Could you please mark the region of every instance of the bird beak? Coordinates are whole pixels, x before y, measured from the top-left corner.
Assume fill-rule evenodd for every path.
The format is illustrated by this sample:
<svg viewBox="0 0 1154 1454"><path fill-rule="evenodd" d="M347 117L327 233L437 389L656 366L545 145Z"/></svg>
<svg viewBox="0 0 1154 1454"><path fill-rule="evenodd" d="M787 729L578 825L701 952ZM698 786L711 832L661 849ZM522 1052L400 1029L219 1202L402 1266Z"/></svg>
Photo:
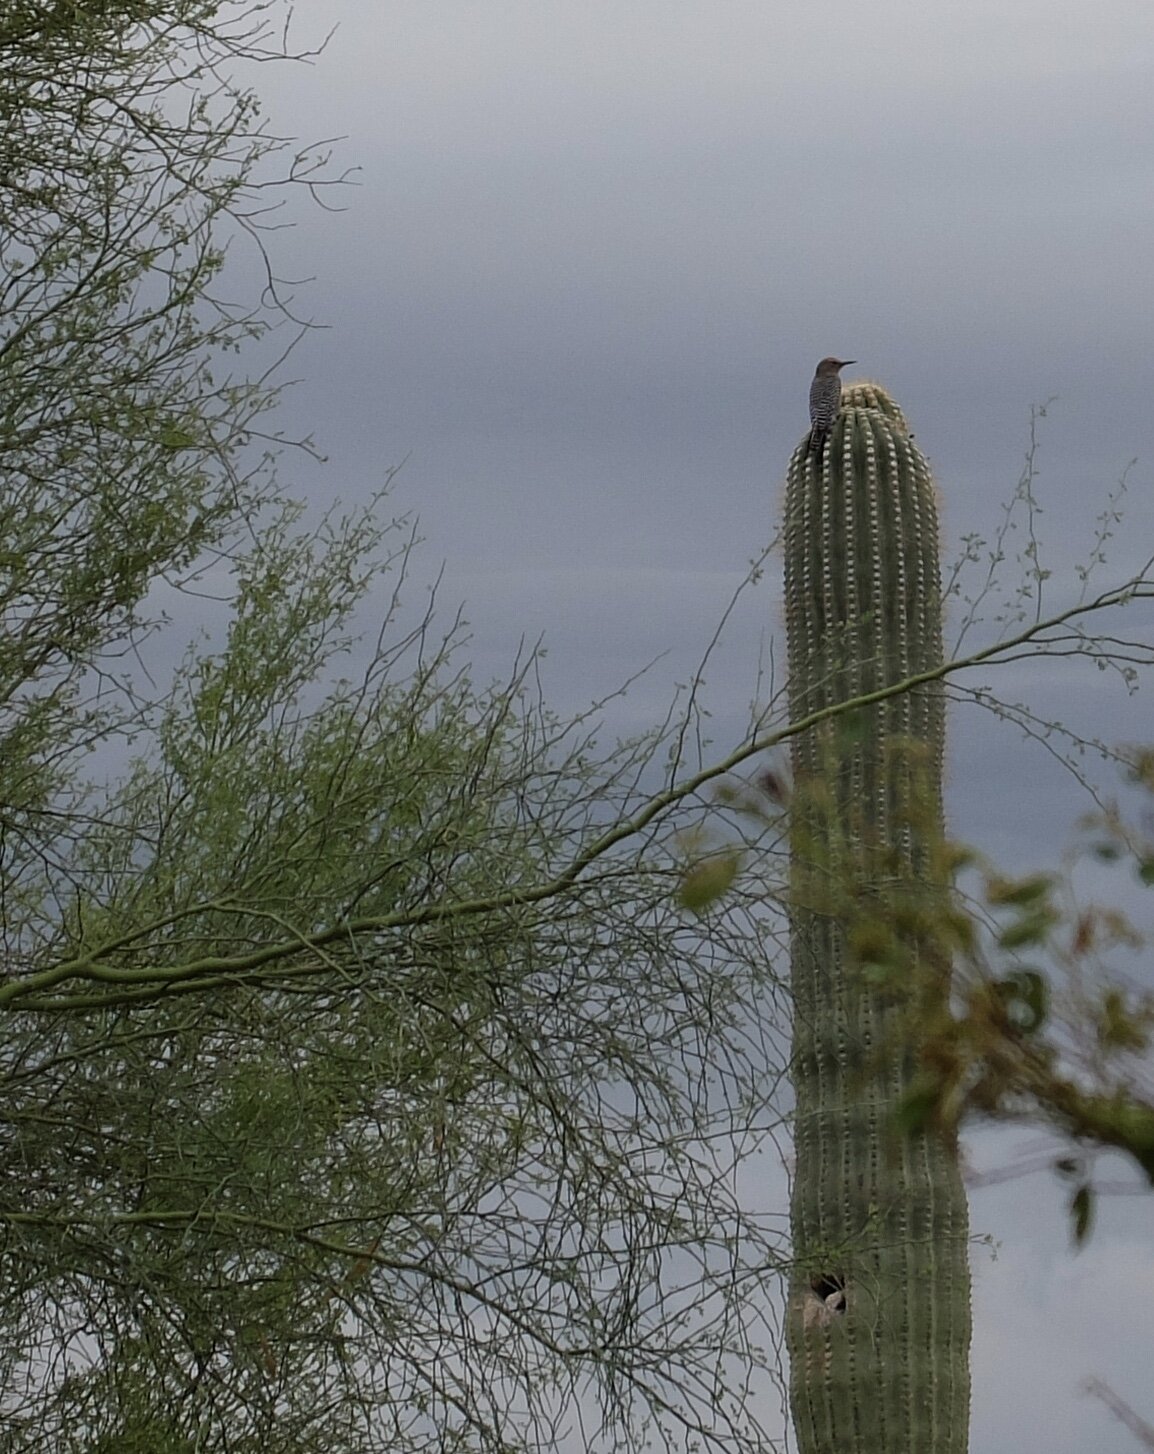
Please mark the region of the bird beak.
<svg viewBox="0 0 1154 1454"><path fill-rule="evenodd" d="M840 362L839 367L845 367L850 365L856 363L856 360L845 360Z"/></svg>

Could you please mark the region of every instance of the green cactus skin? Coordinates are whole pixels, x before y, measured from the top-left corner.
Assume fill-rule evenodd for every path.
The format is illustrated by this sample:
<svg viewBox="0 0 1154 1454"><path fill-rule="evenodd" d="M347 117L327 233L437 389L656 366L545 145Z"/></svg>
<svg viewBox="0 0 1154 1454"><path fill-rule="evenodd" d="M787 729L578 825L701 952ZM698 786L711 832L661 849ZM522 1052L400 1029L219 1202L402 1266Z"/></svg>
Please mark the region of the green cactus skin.
<svg viewBox="0 0 1154 1454"><path fill-rule="evenodd" d="M794 1003L795 1171L791 1213L797 1271L787 1321L793 1416L801 1454L964 1454L968 1448L970 1308L967 1205L955 1155L938 1136L896 1135L890 1118L915 1069L909 1037L895 1034L897 1009L850 963L844 919L819 886L855 880L858 893L891 895L926 878L928 837L911 826L912 808L940 832L945 703L937 683L859 711L850 730L831 722L793 739L796 804L793 858L792 981ZM876 385L855 385L843 393L843 408L819 459L800 444L789 467L785 523L785 586L792 720L937 666L943 654L937 513L930 472L896 404Z"/></svg>

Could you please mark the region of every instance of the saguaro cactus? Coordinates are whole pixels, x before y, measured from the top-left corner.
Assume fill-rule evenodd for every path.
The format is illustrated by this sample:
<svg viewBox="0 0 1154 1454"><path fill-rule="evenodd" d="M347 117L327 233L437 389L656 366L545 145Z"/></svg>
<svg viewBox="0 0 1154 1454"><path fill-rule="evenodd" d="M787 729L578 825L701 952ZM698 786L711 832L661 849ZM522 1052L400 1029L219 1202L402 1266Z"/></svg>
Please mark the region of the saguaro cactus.
<svg viewBox="0 0 1154 1454"><path fill-rule="evenodd" d="M892 1113L909 1088L916 1064L907 1004L867 961L852 905L894 906L913 902L921 885L932 895L929 845L940 832L944 707L939 685L931 683L812 728L794 739L795 815L792 980L794 1002L795 1174L791 1212L797 1272L788 1321L793 1415L801 1454L964 1454L968 1447L970 1303L965 1195L952 1149L933 1136L897 1134ZM941 600L936 507L930 472L895 402L873 384L847 387L842 411L819 457L798 446L788 473L785 532L785 584L792 721L932 669L942 661ZM910 981L945 986L914 941L903 950Z"/></svg>

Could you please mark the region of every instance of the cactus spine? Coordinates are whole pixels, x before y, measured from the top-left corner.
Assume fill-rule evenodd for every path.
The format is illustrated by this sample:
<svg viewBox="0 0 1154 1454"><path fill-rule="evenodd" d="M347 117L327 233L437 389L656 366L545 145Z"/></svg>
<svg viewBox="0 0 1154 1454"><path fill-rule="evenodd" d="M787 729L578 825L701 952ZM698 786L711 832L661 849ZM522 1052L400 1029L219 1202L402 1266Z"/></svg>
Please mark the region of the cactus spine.
<svg viewBox="0 0 1154 1454"><path fill-rule="evenodd" d="M914 1072L915 1053L900 1031L901 1001L863 974L849 904L893 903L931 878L929 844L941 834L944 702L937 683L858 710L851 722L821 724L794 739L795 815L792 940L796 1166L791 1211L797 1272L788 1321L793 1415L801 1454L960 1454L968 1450L970 1302L965 1194L952 1150L935 1137L894 1135L891 1117ZM847 388L842 410L820 457L796 449L788 473L785 531L785 586L792 721L940 665L943 649L936 507L930 472L896 404L874 384ZM935 981L915 947L911 974Z"/></svg>

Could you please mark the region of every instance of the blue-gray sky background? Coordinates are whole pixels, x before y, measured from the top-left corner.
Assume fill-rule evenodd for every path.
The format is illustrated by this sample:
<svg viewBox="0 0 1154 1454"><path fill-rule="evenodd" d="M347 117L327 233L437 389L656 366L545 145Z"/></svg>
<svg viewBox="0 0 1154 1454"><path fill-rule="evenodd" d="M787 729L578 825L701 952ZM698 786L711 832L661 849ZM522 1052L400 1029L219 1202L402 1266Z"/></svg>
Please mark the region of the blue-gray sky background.
<svg viewBox="0 0 1154 1454"><path fill-rule="evenodd" d="M947 563L970 533L991 538L1021 473L1033 407L1053 399L1039 425L1039 528L1048 604L1071 601L1110 489L1133 464L1102 584L1120 579L1154 552L1154 378L1154 11L1147 0L1037 0L809 5L787 0L435 0L331 0L297 7L300 42L339 28L315 66L258 72L272 124L306 139L339 135L338 161L361 168L337 215L313 212L271 242L285 274L316 274L297 304L323 325L294 354L285 427L314 434L329 463L285 462L284 487L316 501L365 499L395 464L394 508L420 515L424 579L444 567L441 600L465 604L477 677L503 676L521 638L546 637L545 692L561 712L603 697L652 658L662 659L613 711L614 731L652 724L699 658L748 564L776 531L786 460L807 426L805 396L815 360L828 352L851 357L899 399L940 482ZM1058 1185L1043 1175L973 1190L972 1223L1000 1244L996 1260L977 1250L973 1449L1125 1454L1138 1446L1078 1385L1097 1373L1154 1420L1154 1201L1136 1196L1108 1202L1089 1248L1071 1254ZM953 830L1014 867L1052 866L1085 801L1045 753L971 707L953 714L947 801ZM1131 698L1112 677L1059 662L984 676L1006 694L1112 742L1152 737L1148 689ZM741 738L761 661L783 657L778 558L743 599L706 678L719 754ZM1032 1143L1005 1132L974 1147L981 1165L1009 1167ZM1151 612L1128 626L1150 638Z"/></svg>

